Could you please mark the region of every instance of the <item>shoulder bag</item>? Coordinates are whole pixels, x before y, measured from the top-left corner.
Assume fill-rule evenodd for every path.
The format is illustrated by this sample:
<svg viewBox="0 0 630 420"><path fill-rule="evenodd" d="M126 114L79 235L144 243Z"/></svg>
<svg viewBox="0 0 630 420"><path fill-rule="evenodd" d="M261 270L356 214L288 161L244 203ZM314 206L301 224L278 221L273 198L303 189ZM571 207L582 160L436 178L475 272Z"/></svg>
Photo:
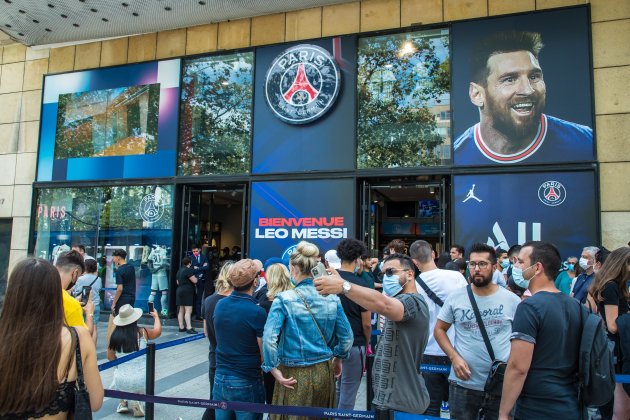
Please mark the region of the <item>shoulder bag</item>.
<svg viewBox="0 0 630 420"><path fill-rule="evenodd" d="M467 288L468 295L487 350L492 361L492 365L485 384L484 391L487 395L501 398L504 377L507 364L506 362L496 359L486 330L470 285L468 285Z"/></svg>
<svg viewBox="0 0 630 420"><path fill-rule="evenodd" d="M74 418L79 419L92 420L92 413L89 394L84 382L83 370L79 338L74 326L71 330L76 342L76 359L77 373L75 393Z"/></svg>
<svg viewBox="0 0 630 420"><path fill-rule="evenodd" d="M328 347L328 345L327 341L320 328L306 300L302 294L296 289L294 289L295 293L298 295L305 305L308 311L316 326L319 333L323 340L324 344Z"/></svg>
<svg viewBox="0 0 630 420"><path fill-rule="evenodd" d="M442 307L444 303L428 286L421 278L420 274L416 279L427 295L434 303L440 307Z"/></svg>

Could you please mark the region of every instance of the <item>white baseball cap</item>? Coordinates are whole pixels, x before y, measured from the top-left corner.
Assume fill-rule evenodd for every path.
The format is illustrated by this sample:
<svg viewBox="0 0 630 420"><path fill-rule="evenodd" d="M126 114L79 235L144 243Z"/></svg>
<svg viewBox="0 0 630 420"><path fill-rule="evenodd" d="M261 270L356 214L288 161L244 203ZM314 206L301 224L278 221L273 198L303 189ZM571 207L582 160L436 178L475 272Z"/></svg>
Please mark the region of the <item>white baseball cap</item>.
<svg viewBox="0 0 630 420"><path fill-rule="evenodd" d="M336 250L332 249L325 253L325 259L329 266L335 269L339 269L341 266L341 261L337 254Z"/></svg>

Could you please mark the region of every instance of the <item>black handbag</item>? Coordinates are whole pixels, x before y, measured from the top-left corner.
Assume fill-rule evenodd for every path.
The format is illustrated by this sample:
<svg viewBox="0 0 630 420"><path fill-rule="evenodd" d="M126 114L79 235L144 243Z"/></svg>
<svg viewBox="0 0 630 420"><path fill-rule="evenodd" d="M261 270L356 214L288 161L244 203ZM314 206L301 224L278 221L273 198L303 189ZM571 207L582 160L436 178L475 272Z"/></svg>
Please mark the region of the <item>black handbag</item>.
<svg viewBox="0 0 630 420"><path fill-rule="evenodd" d="M484 387L484 392L488 395L500 398L502 394L503 382L507 363L500 360L496 360L490 341L473 294L471 286L468 284L467 289L468 294L478 325L491 360L492 360L492 365Z"/></svg>
<svg viewBox="0 0 630 420"><path fill-rule="evenodd" d="M76 359L77 373L75 393L74 418L84 420L92 420L92 413L89 394L84 382L83 368L79 340L78 335L74 327L70 328L76 340Z"/></svg>

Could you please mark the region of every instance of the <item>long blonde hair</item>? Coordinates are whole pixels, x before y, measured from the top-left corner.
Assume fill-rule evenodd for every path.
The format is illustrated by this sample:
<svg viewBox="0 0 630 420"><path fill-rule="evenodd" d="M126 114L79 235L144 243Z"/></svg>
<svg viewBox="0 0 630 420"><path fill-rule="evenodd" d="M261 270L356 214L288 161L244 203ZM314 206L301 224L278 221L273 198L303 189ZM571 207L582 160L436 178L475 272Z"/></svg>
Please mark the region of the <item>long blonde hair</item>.
<svg viewBox="0 0 630 420"><path fill-rule="evenodd" d="M274 300L275 296L284 291L289 290L292 288L289 271L285 265L280 263L276 263L269 266L266 271L266 275L268 287L267 296L269 300Z"/></svg>
<svg viewBox="0 0 630 420"><path fill-rule="evenodd" d="M227 279L230 270L234 263L234 261L228 260L224 262L224 263L215 282L215 288L218 293L222 293L228 291L233 287L229 283Z"/></svg>

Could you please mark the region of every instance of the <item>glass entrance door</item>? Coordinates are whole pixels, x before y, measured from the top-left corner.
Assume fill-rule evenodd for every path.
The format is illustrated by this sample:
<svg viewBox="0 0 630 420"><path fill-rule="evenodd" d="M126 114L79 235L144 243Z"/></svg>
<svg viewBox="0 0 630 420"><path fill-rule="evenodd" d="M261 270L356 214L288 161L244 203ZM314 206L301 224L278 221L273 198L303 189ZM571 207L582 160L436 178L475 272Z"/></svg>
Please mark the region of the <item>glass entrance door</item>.
<svg viewBox="0 0 630 420"><path fill-rule="evenodd" d="M212 259L241 258L245 244L246 192L246 185L223 186L219 187L206 185L202 186L191 186L185 187L184 194L183 237L181 253L182 257L188 255L194 246L200 246L203 252Z"/></svg>
<svg viewBox="0 0 630 420"><path fill-rule="evenodd" d="M381 256L384 248L392 239L402 239L408 246L417 239L422 239L432 244L437 254L445 249L446 235L446 200L448 196L447 191L446 178L424 183L385 182L365 180L361 182L360 197L360 220L361 238L374 256Z"/></svg>

